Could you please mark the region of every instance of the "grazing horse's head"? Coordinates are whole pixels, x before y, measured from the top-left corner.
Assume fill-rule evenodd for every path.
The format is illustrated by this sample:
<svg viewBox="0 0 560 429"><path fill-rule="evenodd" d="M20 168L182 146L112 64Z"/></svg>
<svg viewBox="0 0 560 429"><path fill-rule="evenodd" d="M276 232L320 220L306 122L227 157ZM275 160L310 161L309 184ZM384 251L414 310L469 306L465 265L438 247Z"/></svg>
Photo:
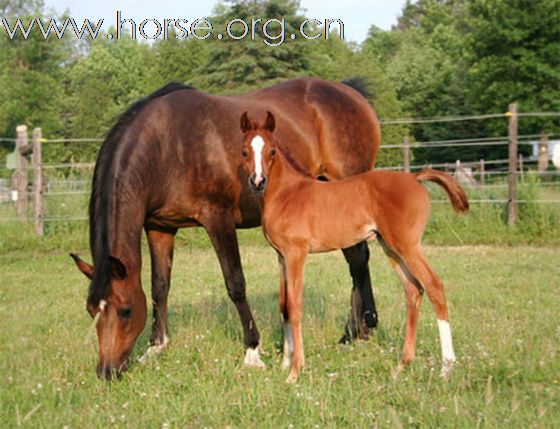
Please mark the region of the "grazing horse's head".
<svg viewBox="0 0 560 429"><path fill-rule="evenodd" d="M90 292L86 305L88 313L95 319L99 348L99 361L97 367L98 376L109 380L114 375L120 376L122 372L127 370L129 357L136 340L145 326L147 313L145 296L140 285L139 273L132 275L128 273L124 264L118 258L110 257L107 266L107 276L100 275L96 278L96 268L82 260L76 254L71 254L79 270L91 280L105 283L100 289L109 292L102 298Z"/></svg>
<svg viewBox="0 0 560 429"><path fill-rule="evenodd" d="M243 149L242 154L249 172L250 172L249 183L253 191L263 194L266 187L267 178L275 156L276 152L273 135L275 127L275 120L272 113L268 110L265 122L261 125L250 120L246 111L241 117L240 124L241 130L244 135Z"/></svg>

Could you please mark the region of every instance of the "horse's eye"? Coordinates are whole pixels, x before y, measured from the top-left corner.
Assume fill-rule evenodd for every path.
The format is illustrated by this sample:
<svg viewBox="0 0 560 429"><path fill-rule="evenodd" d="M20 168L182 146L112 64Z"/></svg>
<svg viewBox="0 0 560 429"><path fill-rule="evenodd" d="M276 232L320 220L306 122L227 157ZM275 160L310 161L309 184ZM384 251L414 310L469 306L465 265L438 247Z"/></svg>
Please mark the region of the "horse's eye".
<svg viewBox="0 0 560 429"><path fill-rule="evenodd" d="M245 158L249 157L248 156L248 152L247 150L243 150L242 152L242 156Z"/></svg>
<svg viewBox="0 0 560 429"><path fill-rule="evenodd" d="M117 313L120 319L126 319L130 318L132 311L133 310L129 307L125 308L122 308L117 310Z"/></svg>
<svg viewBox="0 0 560 429"><path fill-rule="evenodd" d="M270 156L275 156L276 154L276 149L272 148L270 151Z"/></svg>

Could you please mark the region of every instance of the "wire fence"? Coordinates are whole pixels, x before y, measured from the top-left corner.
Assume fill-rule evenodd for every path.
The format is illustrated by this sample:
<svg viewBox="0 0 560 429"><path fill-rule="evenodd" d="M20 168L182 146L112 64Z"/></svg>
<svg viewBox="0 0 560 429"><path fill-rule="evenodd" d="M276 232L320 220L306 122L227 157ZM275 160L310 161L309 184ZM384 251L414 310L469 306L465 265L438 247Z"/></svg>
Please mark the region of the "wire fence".
<svg viewBox="0 0 560 429"><path fill-rule="evenodd" d="M542 141L542 135L531 134L511 136L511 128L508 136L408 142L405 137L402 144L381 146L380 150L400 150L402 154L402 164L377 168L385 170L416 171L426 168L442 169L452 174L466 189L472 204L526 205L531 204L560 204L560 170L554 170L550 163L551 157L549 146L555 142L560 150L560 135L547 135L547 141ZM39 128L33 132L33 144L28 144L27 129L18 127L18 135L16 139L0 137L0 141L15 143L19 158L17 169L11 170L5 167L0 167L1 176L6 178L0 180L0 223L15 222L35 222L38 233L42 233L43 224L47 223L88 221L87 212L94 162L73 162L43 163L40 158L41 146L52 144L99 144L102 138L52 139L43 139ZM518 146L529 145L534 147L533 156L527 157L518 156L499 159L448 163L418 164L411 160L414 149L462 148L477 146L510 146L510 152L513 141L516 152ZM519 116L560 116L558 112L541 112L517 113L512 111L501 114L423 118L406 118L380 121L385 126L408 123L443 122L497 118L515 119ZM533 186L537 183L539 190L537 197L527 198L511 193L512 184L521 189L526 185ZM435 191L432 202L436 204L447 203L447 199ZM31 154L33 159L30 164L26 157ZM29 179L33 172L33 180ZM25 169L23 173L21 163Z"/></svg>

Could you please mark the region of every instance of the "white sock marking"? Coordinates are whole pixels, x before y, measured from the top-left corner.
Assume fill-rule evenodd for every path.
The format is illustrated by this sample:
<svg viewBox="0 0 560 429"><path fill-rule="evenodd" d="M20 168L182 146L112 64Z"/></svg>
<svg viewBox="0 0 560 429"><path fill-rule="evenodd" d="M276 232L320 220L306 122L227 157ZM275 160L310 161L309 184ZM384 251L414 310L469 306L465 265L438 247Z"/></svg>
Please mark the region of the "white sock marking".
<svg viewBox="0 0 560 429"><path fill-rule="evenodd" d="M449 323L446 321L438 319L438 325L440 337L442 354L442 376L447 376L456 359L455 353L453 348L451 332Z"/></svg>
<svg viewBox="0 0 560 429"><path fill-rule="evenodd" d="M244 364L247 366L252 366L260 368L265 368L266 366L262 360L261 361L259 354L260 356L259 346L255 347L257 348L247 348L246 353L244 360Z"/></svg>
<svg viewBox="0 0 560 429"><path fill-rule="evenodd" d="M146 363L150 358L161 353L166 347L169 341L169 338L165 335L162 343L150 346L142 356L138 358L138 362L142 364Z"/></svg>
<svg viewBox="0 0 560 429"><path fill-rule="evenodd" d="M262 180L262 150L265 144L265 143L262 137L257 135L251 140L251 146L253 150L254 154L255 170L255 184L258 185Z"/></svg>

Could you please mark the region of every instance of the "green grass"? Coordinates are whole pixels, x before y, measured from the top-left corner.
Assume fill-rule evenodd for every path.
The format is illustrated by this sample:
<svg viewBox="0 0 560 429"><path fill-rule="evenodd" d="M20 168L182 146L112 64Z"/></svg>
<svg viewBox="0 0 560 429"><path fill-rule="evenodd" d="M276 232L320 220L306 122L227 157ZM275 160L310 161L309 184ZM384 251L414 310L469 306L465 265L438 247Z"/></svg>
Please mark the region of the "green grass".
<svg viewBox="0 0 560 429"><path fill-rule="evenodd" d="M369 341L342 346L336 344L347 316L350 290L346 265L340 253L311 256L306 267L304 330L307 366L296 386L286 385L279 352L281 337L277 299L278 282L275 255L254 232L241 232L243 261L248 285L248 295L262 335L266 371L245 369L241 364L243 354L241 329L237 314L228 299L214 253L205 246L187 243L202 236L201 232L184 233L177 248L170 299L171 342L167 351L144 366L135 364L120 382L106 383L95 378L96 347L94 338L84 344L91 321L84 308L87 282L73 266L66 252L86 248L14 249L0 254L0 419L3 427L128 427L132 428L193 427L450 427L454 428L497 427L557 427L560 416L560 282L559 249L530 247L428 247L427 255L446 283L458 364L449 381L439 379L440 353L436 321L431 305L425 299L420 320L416 361L396 380L390 374L399 359L405 313L403 295L395 275L377 245L373 244L371 265L382 325ZM140 354L147 346L149 327L139 339L135 354ZM84 240L71 238L60 243L75 245ZM147 268L142 278L150 278Z"/></svg>

